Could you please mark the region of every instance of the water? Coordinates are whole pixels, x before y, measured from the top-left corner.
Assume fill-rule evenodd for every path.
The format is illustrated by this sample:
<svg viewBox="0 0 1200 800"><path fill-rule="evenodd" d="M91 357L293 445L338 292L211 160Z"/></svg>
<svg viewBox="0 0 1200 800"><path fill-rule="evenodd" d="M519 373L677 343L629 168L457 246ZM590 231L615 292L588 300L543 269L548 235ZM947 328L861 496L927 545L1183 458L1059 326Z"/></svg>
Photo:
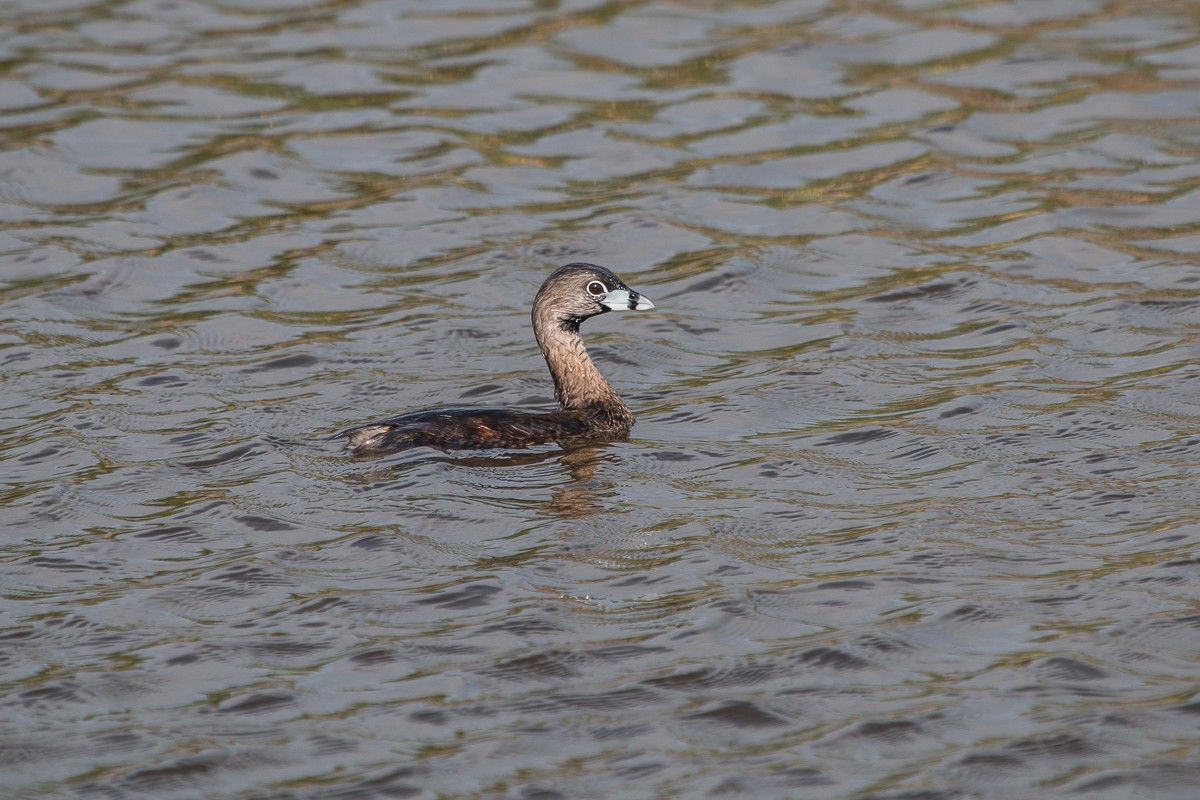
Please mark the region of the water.
<svg viewBox="0 0 1200 800"><path fill-rule="evenodd" d="M1193 798L1200 794L1200 561L1196 464L1200 449L1200 21L1191 2L554 2L196 2L51 0L3 3L0 150L3 569L0 573L0 795L16 798L849 798L877 800ZM415 451L376 461L349 460L327 436L351 424L434 405L550 407L550 385L527 325L531 296L551 268L574 259L607 264L659 305L653 312L596 318L583 328L598 363L640 416L629 442L495 454Z"/></svg>

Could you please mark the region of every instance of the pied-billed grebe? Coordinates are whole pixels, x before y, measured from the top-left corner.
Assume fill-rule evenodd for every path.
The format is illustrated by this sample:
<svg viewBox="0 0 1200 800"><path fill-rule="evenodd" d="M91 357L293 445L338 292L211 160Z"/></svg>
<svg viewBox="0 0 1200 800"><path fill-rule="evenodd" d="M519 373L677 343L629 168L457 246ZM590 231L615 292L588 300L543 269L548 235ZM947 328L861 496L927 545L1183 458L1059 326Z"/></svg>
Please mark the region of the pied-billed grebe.
<svg viewBox="0 0 1200 800"><path fill-rule="evenodd" d="M498 409L437 409L408 413L344 431L338 435L349 439L347 446L356 456L388 453L421 446L458 449L520 448L542 443L626 437L635 420L629 408L603 376L589 356L578 331L582 320L611 311L652 309L655 304L632 289L607 268L587 263L570 263L555 270L536 293L531 316L535 337L554 381L559 410L551 412L527 412Z"/></svg>

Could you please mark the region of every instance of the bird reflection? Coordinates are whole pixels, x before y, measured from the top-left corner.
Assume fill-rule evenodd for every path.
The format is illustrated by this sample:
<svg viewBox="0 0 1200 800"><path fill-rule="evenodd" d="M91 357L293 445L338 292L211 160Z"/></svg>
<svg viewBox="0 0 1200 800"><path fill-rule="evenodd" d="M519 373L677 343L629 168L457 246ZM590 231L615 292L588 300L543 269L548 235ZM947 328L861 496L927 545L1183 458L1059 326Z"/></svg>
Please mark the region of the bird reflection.
<svg viewBox="0 0 1200 800"><path fill-rule="evenodd" d="M557 461L570 476L570 483L553 487L551 497L544 505L544 513L570 519L584 518L602 511L602 500L614 494L613 483L594 479L601 462L616 460L617 456L608 452L611 442L595 442L566 447L552 447L544 450L495 453L476 453L460 455L449 453L425 454L358 474L357 479L370 484L388 483L394 486L396 481L410 475L416 476L422 468L433 464L442 465L454 469L467 469L485 471L524 469L540 464Z"/></svg>
<svg viewBox="0 0 1200 800"><path fill-rule="evenodd" d="M565 518L576 519L588 517L602 510L601 500L614 494L611 482L595 481L594 476L599 465L606 457L606 446L601 444L591 444L577 447L563 452L559 460L570 472L572 484L556 487L546 507L547 512ZM615 460L613 455L606 458Z"/></svg>

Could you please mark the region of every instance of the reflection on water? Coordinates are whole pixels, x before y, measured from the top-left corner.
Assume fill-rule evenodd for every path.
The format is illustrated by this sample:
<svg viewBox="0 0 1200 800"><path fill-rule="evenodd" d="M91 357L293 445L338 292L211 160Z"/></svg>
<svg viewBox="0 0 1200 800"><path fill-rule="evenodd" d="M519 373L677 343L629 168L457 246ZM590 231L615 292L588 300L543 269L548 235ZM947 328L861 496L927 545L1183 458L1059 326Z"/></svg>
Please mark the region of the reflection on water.
<svg viewBox="0 0 1200 800"><path fill-rule="evenodd" d="M461 454L433 453L424 447L389 458L388 463L355 476L371 491L387 491L392 483L420 486L422 468L435 468L441 471L463 470L468 474L470 483L511 483L519 489L528 487L527 481L533 467L540 465L558 465L561 469L563 484L554 486L550 496L543 506L545 513L566 518L590 517L602 508L598 501L602 496L612 496L613 483L609 481L599 482L593 479L604 458L605 444L589 445L574 445L567 449L559 449L557 445L547 445L532 449ZM406 479L407 474L416 476L411 482Z"/></svg>
<svg viewBox="0 0 1200 800"><path fill-rule="evenodd" d="M0 794L13 797L474 798L1187 798L1200 794L1195 673L1200 651L1197 497L1200 297L1200 19L1192 2L626 2L143 2L9 2L0 22L0 278L4 567L0 575ZM326 436L360 421L440 404L548 408L553 393L528 327L528 304L546 273L572 259L604 263L648 291L660 309L632 326L605 315L588 326L592 354L640 417L630 441L509 453L410 452L370 462L347 458Z"/></svg>

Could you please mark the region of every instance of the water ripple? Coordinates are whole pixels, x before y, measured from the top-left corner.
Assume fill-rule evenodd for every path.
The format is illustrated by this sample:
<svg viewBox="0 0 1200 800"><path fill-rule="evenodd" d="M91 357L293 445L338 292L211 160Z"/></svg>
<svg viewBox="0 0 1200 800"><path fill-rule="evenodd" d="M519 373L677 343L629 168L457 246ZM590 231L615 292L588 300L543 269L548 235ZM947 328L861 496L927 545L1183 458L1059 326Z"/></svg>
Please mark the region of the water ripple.
<svg viewBox="0 0 1200 800"><path fill-rule="evenodd" d="M749 796L830 798L1194 797L1197 630L1196 421L1200 205L1196 199L1200 27L1183 0L1136 7L1091 0L901 3L407 2L160 3L60 0L22 4L1 23L0 296L1 609L0 754L6 790L25 796L308 798ZM528 301L549 269L574 259L608 264L658 303L653 314L588 322L589 348L640 416L630 441L506 453L407 453L369 463L346 459L327 436L355 422L440 403L551 407L553 394L528 328Z"/></svg>

